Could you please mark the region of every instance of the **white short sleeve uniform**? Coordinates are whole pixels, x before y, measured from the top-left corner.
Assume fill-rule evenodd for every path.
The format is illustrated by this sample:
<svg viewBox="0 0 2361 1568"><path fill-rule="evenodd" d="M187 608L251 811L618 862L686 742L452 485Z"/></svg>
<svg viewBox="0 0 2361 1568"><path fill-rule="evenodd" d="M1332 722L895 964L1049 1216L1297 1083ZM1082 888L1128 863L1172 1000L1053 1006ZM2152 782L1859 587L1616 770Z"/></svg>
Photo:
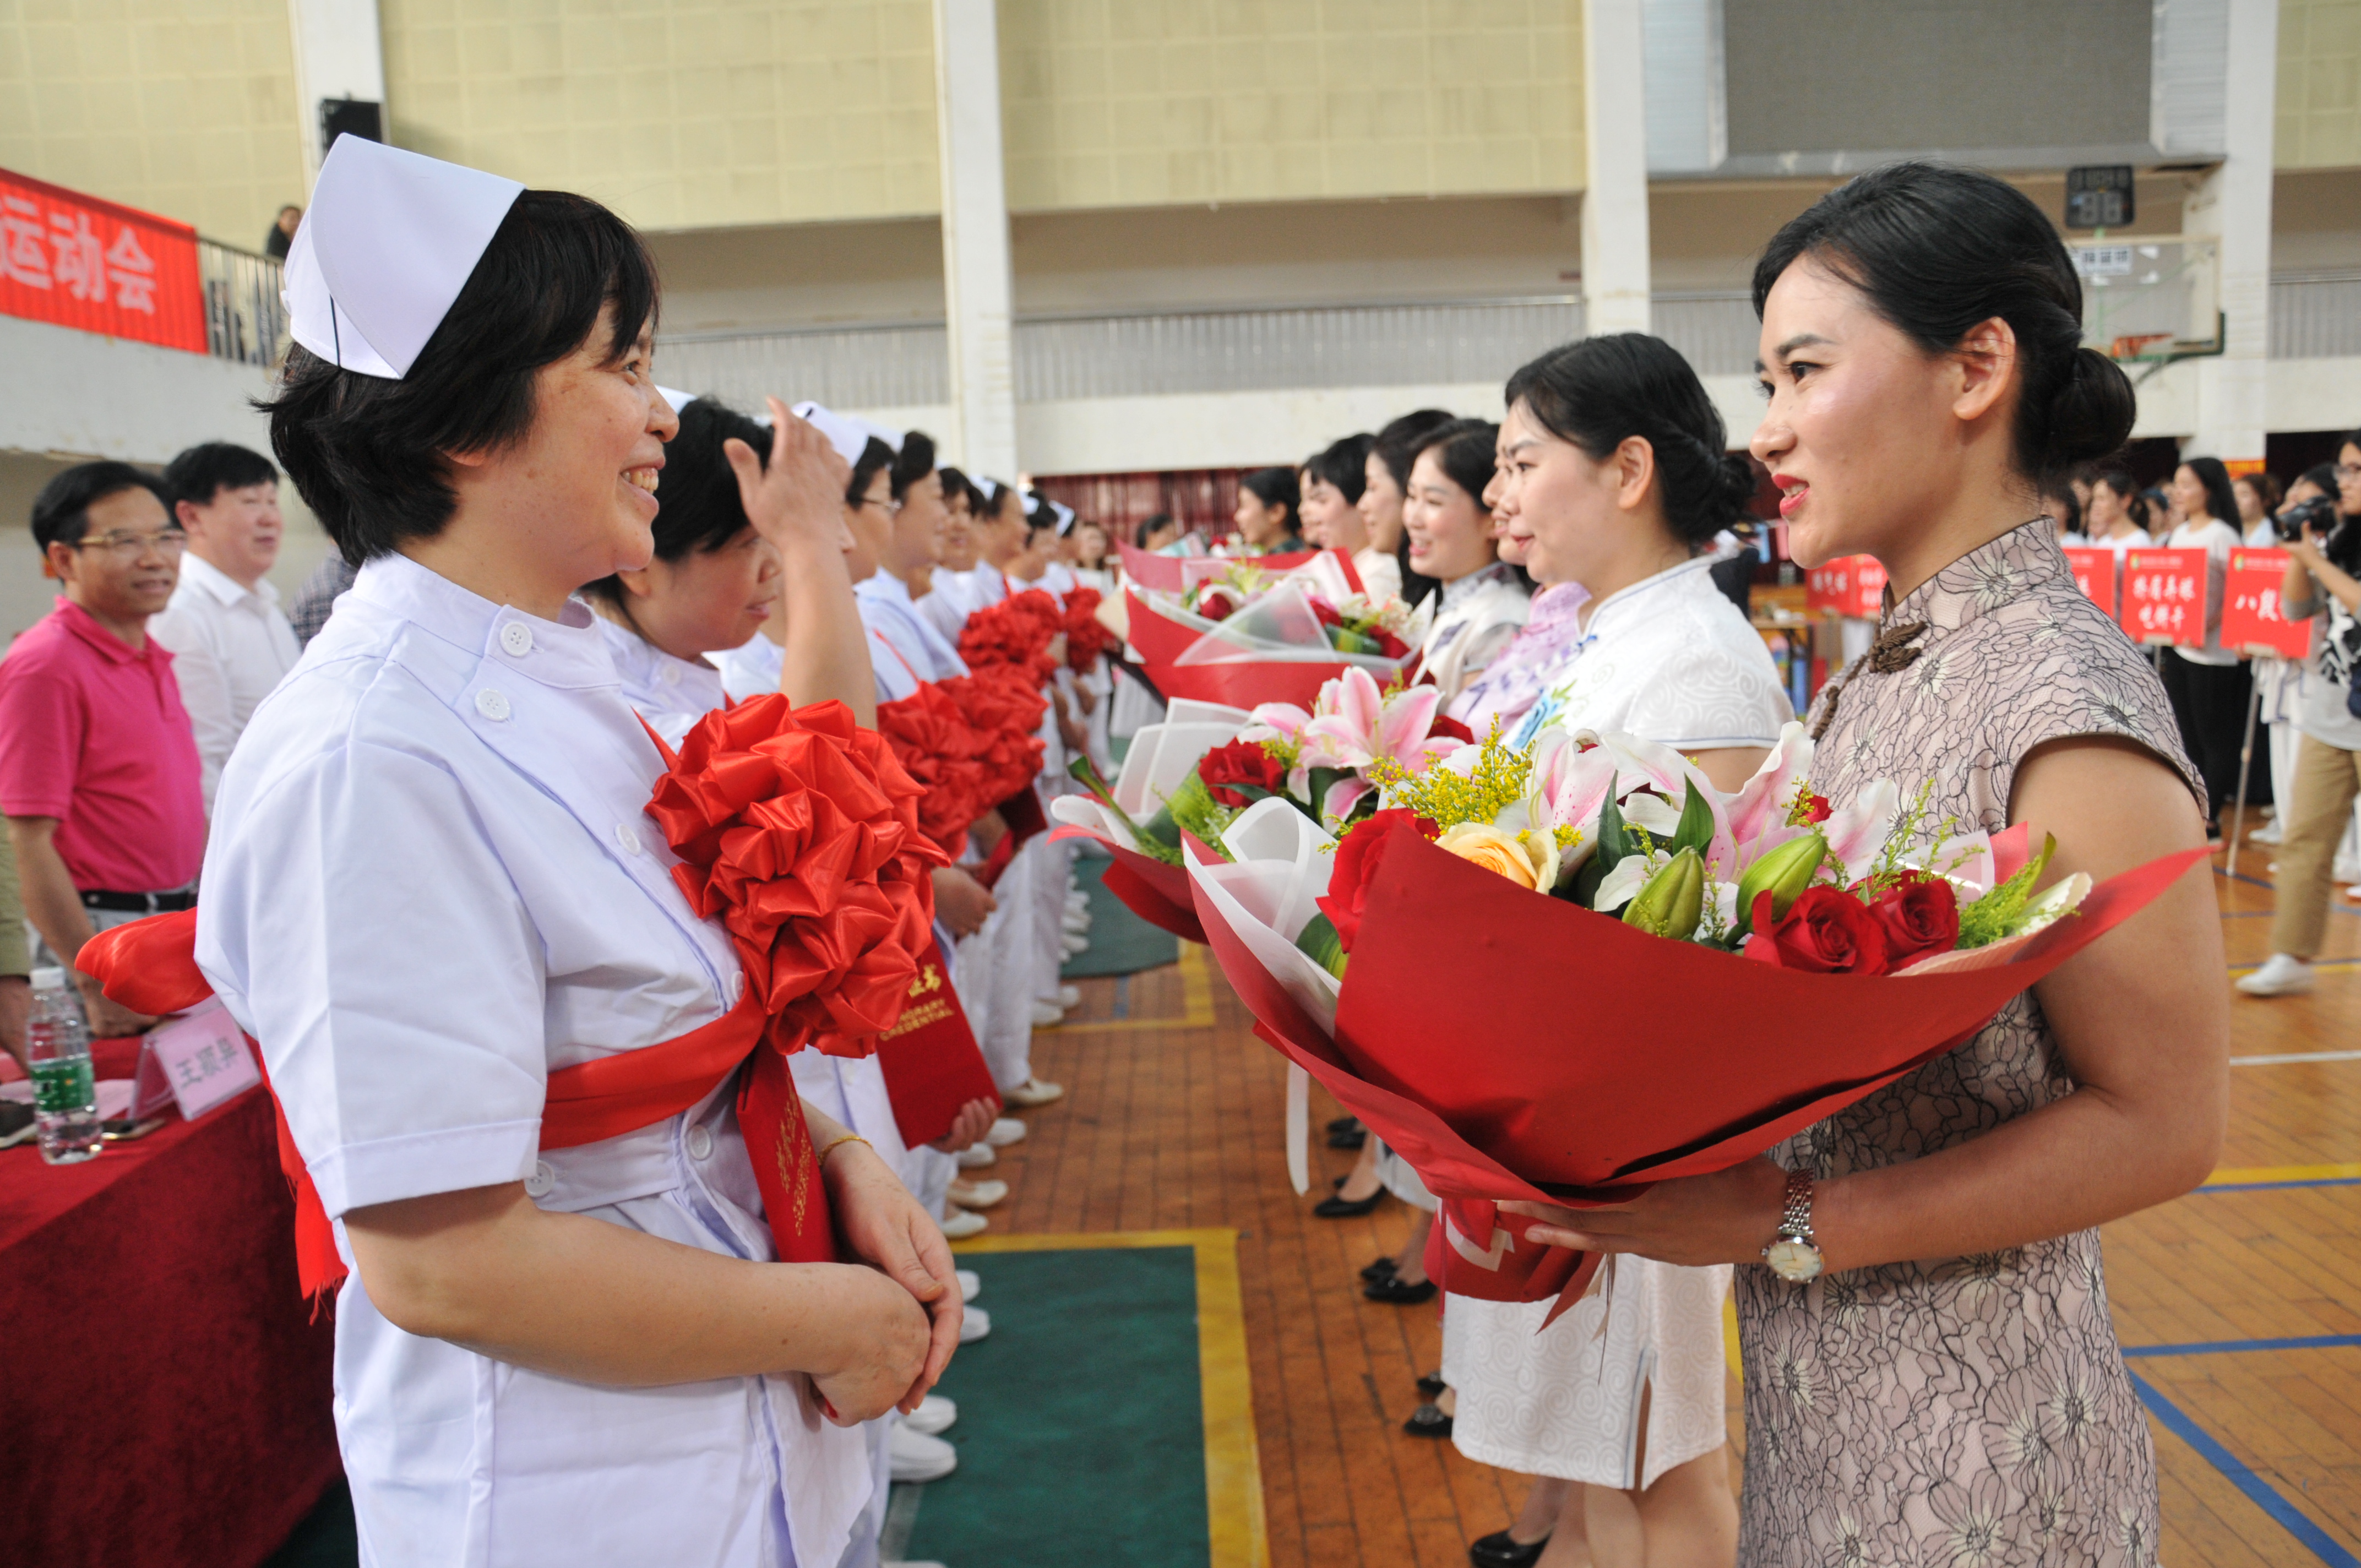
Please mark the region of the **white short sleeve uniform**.
<svg viewBox="0 0 2361 1568"><path fill-rule="evenodd" d="M760 630L743 645L719 654L716 661L727 696L741 700L778 691L783 671L784 650ZM913 695L917 684L892 657L890 651L872 634L869 648L874 672L874 700L881 704Z"/></svg>
<svg viewBox="0 0 2361 1568"><path fill-rule="evenodd" d="M704 660L683 660L660 649L631 629L602 618L598 624L615 664L622 697L671 745L677 747L694 725L708 712L729 702L720 671ZM776 689L775 671L769 689Z"/></svg>
<svg viewBox="0 0 2361 1568"><path fill-rule="evenodd" d="M579 603L554 622L493 604L397 555L370 563L286 682L258 708L223 778L206 862L197 946L199 963L235 1017L258 1039L292 1132L349 1262L340 1217L357 1207L521 1179L536 1202L727 1256L775 1256L728 1091L640 1132L567 1150L538 1147L549 1072L667 1040L717 1019L743 982L724 931L695 915L669 873L675 860L642 809L662 764L620 689L604 634ZM832 1568L872 1489L862 1437L824 1423L803 1376L752 1376L642 1390L609 1389L530 1371L397 1329L377 1313L357 1273L342 1288L336 1321L335 1414L366 1563L513 1568L671 1563Z"/></svg>
<svg viewBox="0 0 2361 1568"><path fill-rule="evenodd" d="M956 650L956 630L947 636L937 623L923 613L902 581L881 570L854 586L862 622L889 641L921 679L939 681L969 674L968 667Z"/></svg>
<svg viewBox="0 0 2361 1568"><path fill-rule="evenodd" d="M1444 1376L1459 1393L1453 1440L1466 1456L1496 1466L1619 1488L1650 1486L1668 1469L1710 1452L1726 1441L1721 1312L1732 1274L1727 1266L1690 1269L1629 1255L1616 1259L1609 1287L1578 1304L1547 1332L1537 1332L1551 1305L1451 1299L1444 1314ZM1550 721L1576 729L1618 730L1688 751L1773 744L1791 711L1763 640L1709 576L1713 557L1699 557L1610 595L1592 609L1583 639L1569 650L1521 736Z"/></svg>

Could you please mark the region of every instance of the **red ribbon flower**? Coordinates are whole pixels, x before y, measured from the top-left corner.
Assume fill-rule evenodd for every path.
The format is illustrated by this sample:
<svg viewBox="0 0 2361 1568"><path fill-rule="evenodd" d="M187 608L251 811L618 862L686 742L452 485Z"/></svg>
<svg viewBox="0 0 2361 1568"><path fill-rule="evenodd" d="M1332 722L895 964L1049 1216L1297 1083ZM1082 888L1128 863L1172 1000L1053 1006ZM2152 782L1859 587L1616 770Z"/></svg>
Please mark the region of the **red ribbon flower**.
<svg viewBox="0 0 2361 1568"><path fill-rule="evenodd" d="M1114 636L1095 617L1103 598L1097 589L1085 586L1077 587L1069 594L1064 610L1063 626L1068 641L1068 666L1077 673L1088 672L1102 654L1114 645Z"/></svg>
<svg viewBox="0 0 2361 1568"><path fill-rule="evenodd" d="M994 806L1030 785L1042 768L1043 743L1037 734L1049 704L1027 671L1005 666L993 666L939 683L940 689L959 708L967 724L978 733L980 745L972 758L978 766L978 795L986 806Z"/></svg>
<svg viewBox="0 0 2361 1568"><path fill-rule="evenodd" d="M1806 889L1782 919L1773 920L1770 891L1757 895L1753 915L1754 936L1749 938L1745 955L1788 968L1813 972L1877 975L1890 971L1883 927L1859 897L1844 890L1823 885Z"/></svg>
<svg viewBox="0 0 2361 1568"><path fill-rule="evenodd" d="M1437 825L1407 808L1383 809L1348 829L1337 844L1328 891L1316 904L1337 931L1340 946L1350 954L1367 905L1368 890L1399 829L1412 831L1432 839L1439 835Z"/></svg>
<svg viewBox="0 0 2361 1568"><path fill-rule="evenodd" d="M1896 971L1920 957L1950 950L1957 945L1960 930L1959 907L1955 887L1945 878L1923 872L1912 872L1883 889L1867 908L1882 932L1888 968Z"/></svg>
<svg viewBox="0 0 2361 1568"><path fill-rule="evenodd" d="M955 859L963 847L971 822L1001 797L983 798L991 767L984 760L994 739L979 733L966 719L957 703L935 683L921 681L913 696L879 705L876 728L913 782L923 790L917 811L920 831Z"/></svg>
<svg viewBox="0 0 2361 1568"><path fill-rule="evenodd" d="M1199 774L1213 799L1222 806L1243 808L1254 799L1231 785L1246 784L1270 794L1279 794L1284 787L1287 771L1283 763L1257 741L1236 741L1212 749L1199 761Z"/></svg>
<svg viewBox="0 0 2361 1568"><path fill-rule="evenodd" d="M922 794L876 732L860 729L844 705L829 701L796 709L775 693L708 713L687 735L677 753L658 742L667 766L646 809L682 861L673 873L700 916L719 916L771 1020L767 1036L785 1053L813 1044L829 1054L859 1057L873 1051L876 1035L895 1024L932 939L932 869L948 859L919 829L917 804Z"/></svg>

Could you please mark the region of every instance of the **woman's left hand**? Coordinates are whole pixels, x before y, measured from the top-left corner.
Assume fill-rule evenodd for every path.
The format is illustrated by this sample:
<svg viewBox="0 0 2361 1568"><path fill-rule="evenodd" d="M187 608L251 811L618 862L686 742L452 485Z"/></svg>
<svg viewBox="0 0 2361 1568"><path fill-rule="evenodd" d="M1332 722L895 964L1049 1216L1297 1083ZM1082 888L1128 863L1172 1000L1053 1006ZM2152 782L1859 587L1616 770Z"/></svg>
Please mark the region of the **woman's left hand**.
<svg viewBox="0 0 2361 1568"><path fill-rule="evenodd" d="M854 1255L904 1287L927 1310L932 1329L928 1352L920 1376L897 1407L906 1414L913 1410L943 1371L958 1343L964 1306L947 1245L937 1224L867 1144L848 1145L832 1149L823 1168L836 1228Z"/></svg>
<svg viewBox="0 0 2361 1568"><path fill-rule="evenodd" d="M1686 1267L1760 1261L1763 1247L1773 1240L1784 1210L1786 1171L1766 1157L1760 1157L1723 1172L1661 1182L1630 1203L1578 1210L1535 1202L1505 1202L1503 1210L1543 1222L1530 1233L1537 1242L1582 1251L1631 1254Z"/></svg>

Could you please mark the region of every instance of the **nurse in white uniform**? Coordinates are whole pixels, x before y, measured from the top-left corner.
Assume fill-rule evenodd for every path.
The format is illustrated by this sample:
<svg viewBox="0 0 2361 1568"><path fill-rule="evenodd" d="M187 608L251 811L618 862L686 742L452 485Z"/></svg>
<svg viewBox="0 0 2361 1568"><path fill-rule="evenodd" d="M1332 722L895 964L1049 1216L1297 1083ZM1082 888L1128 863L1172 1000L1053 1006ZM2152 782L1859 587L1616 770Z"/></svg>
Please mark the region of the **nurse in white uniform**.
<svg viewBox="0 0 2361 1568"><path fill-rule="evenodd" d="M649 562L657 474L676 420L649 378L654 275L636 235L598 205L346 137L330 152L287 267L293 337L271 430L279 457L359 576L334 623L258 713L224 774L209 849L196 958L228 1009L254 1036L349 1275L337 1299L335 1415L368 1564L834 1564L873 1490L859 1422L918 1402L958 1340L959 1294L940 1236L876 1154L815 1106L803 1109L844 1263L780 1263L735 1109L734 1073L687 1110L594 1144L544 1149L544 1087L553 1073L675 1040L730 1014L745 983L727 934L690 908L644 806L664 764L621 694L609 647L575 587ZM807 426L783 419L765 473L752 451L732 451L749 515L814 601L800 689L874 718L836 534L841 470Z"/></svg>

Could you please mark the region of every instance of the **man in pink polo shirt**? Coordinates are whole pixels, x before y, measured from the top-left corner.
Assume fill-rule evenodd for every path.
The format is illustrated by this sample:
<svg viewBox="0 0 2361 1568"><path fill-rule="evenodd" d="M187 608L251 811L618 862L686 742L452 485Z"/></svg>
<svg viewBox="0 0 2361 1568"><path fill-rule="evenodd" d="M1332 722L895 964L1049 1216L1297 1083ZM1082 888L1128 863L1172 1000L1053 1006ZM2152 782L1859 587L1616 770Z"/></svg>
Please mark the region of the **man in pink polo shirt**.
<svg viewBox="0 0 2361 1568"><path fill-rule="evenodd" d="M56 609L18 637L0 660L0 802L18 864L25 909L41 941L34 961L69 966L94 932L145 915L190 907L204 850L205 822L198 751L166 650L146 636L147 619L165 609L175 586L184 538L154 477L122 463L90 463L66 470L45 486L34 502L31 523L47 574L63 584ZM135 1033L150 1023L106 1001L87 975L74 974L95 1036Z"/></svg>

